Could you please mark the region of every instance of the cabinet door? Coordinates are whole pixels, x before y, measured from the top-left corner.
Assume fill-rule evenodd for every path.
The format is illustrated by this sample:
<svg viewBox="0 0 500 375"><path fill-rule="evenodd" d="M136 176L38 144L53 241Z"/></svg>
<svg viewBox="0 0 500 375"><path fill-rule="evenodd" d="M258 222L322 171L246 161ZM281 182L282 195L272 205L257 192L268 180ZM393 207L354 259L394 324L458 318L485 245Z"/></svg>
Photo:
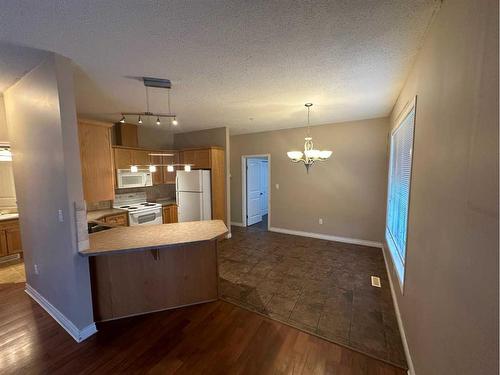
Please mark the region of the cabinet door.
<svg viewBox="0 0 500 375"><path fill-rule="evenodd" d="M96 125L80 121L78 127L80 150L83 190L85 200L89 202L95 202L114 199L114 183L113 158L111 144L110 128L103 125Z"/></svg>
<svg viewBox="0 0 500 375"><path fill-rule="evenodd" d="M20 233L19 225L17 223L17 225L9 227L5 229L5 234L7 245L8 254L10 255L22 252L21 238Z"/></svg>
<svg viewBox="0 0 500 375"><path fill-rule="evenodd" d="M171 206L167 206L163 208L163 222L164 224L171 223L177 223L178 221L177 205L171 205Z"/></svg>
<svg viewBox="0 0 500 375"><path fill-rule="evenodd" d="M192 168L203 169L210 169L210 149L200 149L198 150L186 150L182 151L182 159L183 157L182 163L187 164L192 164Z"/></svg>
<svg viewBox="0 0 500 375"><path fill-rule="evenodd" d="M150 156L150 163L157 166L156 172L153 172L152 175L153 184L156 185L165 183L164 182L164 173L166 172L166 168L161 167L157 165L165 164L163 162L163 157L161 156Z"/></svg>
<svg viewBox="0 0 500 375"><path fill-rule="evenodd" d="M167 167L163 167L163 182L166 184L175 184L176 180L176 170L179 168L176 166L174 166L174 171L170 172L167 169ZM178 164L179 162L179 154L180 153L176 152L167 151L166 153L171 153L174 155L172 156L163 156L162 159L162 164L167 165L172 164Z"/></svg>
<svg viewBox="0 0 500 375"><path fill-rule="evenodd" d="M134 165L138 165L140 170L141 169L147 169L150 164L150 158L149 154L152 152L148 150L132 150L132 160Z"/></svg>
<svg viewBox="0 0 500 375"><path fill-rule="evenodd" d="M121 226L126 226L128 225L127 220L127 214L123 213L125 214L120 214L108 216L105 218L105 222L109 224Z"/></svg>
<svg viewBox="0 0 500 375"><path fill-rule="evenodd" d="M114 148L114 157L115 169L130 169L130 166L133 164L132 159L132 150L130 149Z"/></svg>
<svg viewBox="0 0 500 375"><path fill-rule="evenodd" d="M2 257L8 255L7 243L6 239L5 230L0 230L0 257Z"/></svg>

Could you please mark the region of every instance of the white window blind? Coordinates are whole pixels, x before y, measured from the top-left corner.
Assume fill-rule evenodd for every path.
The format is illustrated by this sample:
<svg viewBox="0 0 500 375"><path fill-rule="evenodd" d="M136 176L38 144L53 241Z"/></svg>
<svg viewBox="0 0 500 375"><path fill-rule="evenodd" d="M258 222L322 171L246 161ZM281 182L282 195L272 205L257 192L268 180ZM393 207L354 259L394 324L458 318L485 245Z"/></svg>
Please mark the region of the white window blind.
<svg viewBox="0 0 500 375"><path fill-rule="evenodd" d="M415 105L413 105L393 132L391 136L388 187L387 212L386 225L386 239L401 285L404 283L404 274L406 258L407 233L412 161L413 140L415 117Z"/></svg>

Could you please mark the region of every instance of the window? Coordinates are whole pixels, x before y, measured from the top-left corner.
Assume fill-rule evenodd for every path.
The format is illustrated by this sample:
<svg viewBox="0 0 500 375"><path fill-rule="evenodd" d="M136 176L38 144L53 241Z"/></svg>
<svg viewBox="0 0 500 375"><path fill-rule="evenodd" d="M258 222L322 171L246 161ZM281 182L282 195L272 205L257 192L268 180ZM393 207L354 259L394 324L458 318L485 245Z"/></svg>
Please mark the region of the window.
<svg viewBox="0 0 500 375"><path fill-rule="evenodd" d="M411 179L412 157L415 116L415 101L413 101L400 117L400 121L391 134L390 147L390 155L388 185L387 212L386 225L386 239L401 286L404 284L404 276L406 255L409 203Z"/></svg>

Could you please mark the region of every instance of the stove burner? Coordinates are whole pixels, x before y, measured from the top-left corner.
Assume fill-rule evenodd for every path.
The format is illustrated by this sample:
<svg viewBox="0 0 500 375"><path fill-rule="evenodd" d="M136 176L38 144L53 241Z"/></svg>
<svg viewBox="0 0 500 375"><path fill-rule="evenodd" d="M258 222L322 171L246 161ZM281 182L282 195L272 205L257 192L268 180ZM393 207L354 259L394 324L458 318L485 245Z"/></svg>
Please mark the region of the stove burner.
<svg viewBox="0 0 500 375"><path fill-rule="evenodd" d="M141 204L147 207L154 206L157 204L151 203L143 203Z"/></svg>
<svg viewBox="0 0 500 375"><path fill-rule="evenodd" d="M138 207L130 207L127 209L132 210L138 209Z"/></svg>
<svg viewBox="0 0 500 375"><path fill-rule="evenodd" d="M120 206L119 208L125 209L131 207L127 205L124 206Z"/></svg>

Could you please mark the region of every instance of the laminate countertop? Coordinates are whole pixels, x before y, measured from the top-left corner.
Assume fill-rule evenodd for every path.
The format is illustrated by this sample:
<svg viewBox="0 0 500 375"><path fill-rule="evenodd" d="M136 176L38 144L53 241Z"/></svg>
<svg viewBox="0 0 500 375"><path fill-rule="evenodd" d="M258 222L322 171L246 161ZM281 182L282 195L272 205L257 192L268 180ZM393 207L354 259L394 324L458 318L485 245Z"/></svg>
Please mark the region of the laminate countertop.
<svg viewBox="0 0 500 375"><path fill-rule="evenodd" d="M229 231L222 220L208 220L206 221L200 221L152 225L143 225L123 227L119 227L91 234L89 236L90 248L80 251L80 255L89 256L110 255L114 253L122 253L155 249L185 244L214 240L223 236Z"/></svg>
<svg viewBox="0 0 500 375"><path fill-rule="evenodd" d="M0 214L0 221L4 221L17 219L19 218L19 214L17 213L9 213L5 214Z"/></svg>
<svg viewBox="0 0 500 375"><path fill-rule="evenodd" d="M108 208L110 209L106 209L91 211L87 212L87 221L98 221L102 219L107 216L118 214L127 213L127 211L126 210L113 208Z"/></svg>

